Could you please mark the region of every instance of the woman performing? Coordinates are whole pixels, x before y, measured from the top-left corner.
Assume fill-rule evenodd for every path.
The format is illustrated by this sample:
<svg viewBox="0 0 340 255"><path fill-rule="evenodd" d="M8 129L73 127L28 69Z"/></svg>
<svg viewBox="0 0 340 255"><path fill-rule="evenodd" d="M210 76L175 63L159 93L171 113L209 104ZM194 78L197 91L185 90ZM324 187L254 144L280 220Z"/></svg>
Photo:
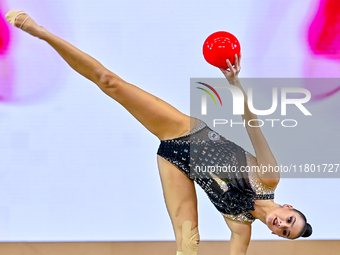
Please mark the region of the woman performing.
<svg viewBox="0 0 340 255"><path fill-rule="evenodd" d="M194 180L202 187L214 205L222 214L232 233L230 243L230 255L237 255L246 254L251 235L251 224L256 218L266 224L273 234L290 239L311 236L312 228L307 222L305 216L290 205L281 206L274 202L274 191L280 179L279 173L267 173L255 172L243 173L239 171L223 176L211 173L196 172L192 170L209 163L211 165L226 165L240 167L261 165L266 166L277 166L276 161L259 127L247 127L248 133L254 147L257 158L251 155L240 147L214 132L201 121L183 114L167 103L125 81L107 69L94 59L36 24L25 12L11 11L6 15L6 19L13 25L45 41L52 46L73 69L99 86L102 91L122 105L140 122L152 133L159 138L161 142L158 152L158 163L166 205L173 225L177 247L177 255L196 255L199 241L196 191L194 185ZM229 69L221 70L230 83L243 91L237 75L240 71L240 60L235 55L235 67L227 61ZM245 112L242 118L246 121L258 118L248 110L246 94L245 98Z"/></svg>

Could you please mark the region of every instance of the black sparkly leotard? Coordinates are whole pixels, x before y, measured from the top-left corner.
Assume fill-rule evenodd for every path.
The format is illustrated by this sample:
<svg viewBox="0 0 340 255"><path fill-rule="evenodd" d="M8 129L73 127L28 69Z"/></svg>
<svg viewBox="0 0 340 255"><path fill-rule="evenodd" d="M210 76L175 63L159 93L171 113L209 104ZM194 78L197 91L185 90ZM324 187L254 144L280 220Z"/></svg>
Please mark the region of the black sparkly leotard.
<svg viewBox="0 0 340 255"><path fill-rule="evenodd" d="M254 199L274 199L274 188L267 187L256 177L256 173L247 170L248 163L250 159L249 153L239 146L223 137L211 129L202 121L196 119L196 123L191 129L190 133L181 137L169 140L161 141L157 154L170 162L176 166L187 176L195 181L206 193L213 204L224 216L233 220L245 223L252 223L255 219L249 212L254 210Z"/></svg>

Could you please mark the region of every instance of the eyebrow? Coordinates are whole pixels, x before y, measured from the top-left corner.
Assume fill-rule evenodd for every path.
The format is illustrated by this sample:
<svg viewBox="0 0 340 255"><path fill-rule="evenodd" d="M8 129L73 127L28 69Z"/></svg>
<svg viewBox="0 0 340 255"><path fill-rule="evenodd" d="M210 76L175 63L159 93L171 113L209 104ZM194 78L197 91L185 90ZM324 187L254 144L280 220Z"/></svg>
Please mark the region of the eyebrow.
<svg viewBox="0 0 340 255"><path fill-rule="evenodd" d="M296 217L294 217L294 220L291 226L293 226L296 221Z"/></svg>
<svg viewBox="0 0 340 255"><path fill-rule="evenodd" d="M296 221L296 217L294 217L294 220L291 226L293 226ZM290 230L287 236L287 238L288 238L290 234Z"/></svg>

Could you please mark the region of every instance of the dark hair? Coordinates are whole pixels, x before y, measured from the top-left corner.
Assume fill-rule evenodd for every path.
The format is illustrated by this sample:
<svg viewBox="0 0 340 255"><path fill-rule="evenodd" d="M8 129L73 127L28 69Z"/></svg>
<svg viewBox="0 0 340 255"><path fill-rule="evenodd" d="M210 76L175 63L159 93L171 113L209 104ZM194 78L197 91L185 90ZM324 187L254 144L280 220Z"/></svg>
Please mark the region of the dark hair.
<svg viewBox="0 0 340 255"><path fill-rule="evenodd" d="M294 209L293 210L299 213L302 218L305 222L305 224L302 230L299 234L297 238L302 237L307 237L311 236L311 235L313 231L312 232L312 227L308 222L307 224L307 220L304 214L298 210Z"/></svg>

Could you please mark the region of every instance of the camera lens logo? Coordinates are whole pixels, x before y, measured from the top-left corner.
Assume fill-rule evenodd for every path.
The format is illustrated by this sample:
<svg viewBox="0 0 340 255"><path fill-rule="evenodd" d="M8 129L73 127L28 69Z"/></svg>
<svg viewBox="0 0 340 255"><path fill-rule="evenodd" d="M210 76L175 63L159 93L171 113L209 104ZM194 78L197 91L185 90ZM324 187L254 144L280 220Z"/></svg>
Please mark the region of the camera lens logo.
<svg viewBox="0 0 340 255"><path fill-rule="evenodd" d="M222 107L222 102L220 97L216 90L211 86L207 84L201 82L197 82L197 83L205 86L215 93L215 94L219 100L219 101ZM212 93L205 89L200 87L195 87L206 92L213 100L215 104L216 105L217 105L216 101L213 95L212 94Z"/></svg>

